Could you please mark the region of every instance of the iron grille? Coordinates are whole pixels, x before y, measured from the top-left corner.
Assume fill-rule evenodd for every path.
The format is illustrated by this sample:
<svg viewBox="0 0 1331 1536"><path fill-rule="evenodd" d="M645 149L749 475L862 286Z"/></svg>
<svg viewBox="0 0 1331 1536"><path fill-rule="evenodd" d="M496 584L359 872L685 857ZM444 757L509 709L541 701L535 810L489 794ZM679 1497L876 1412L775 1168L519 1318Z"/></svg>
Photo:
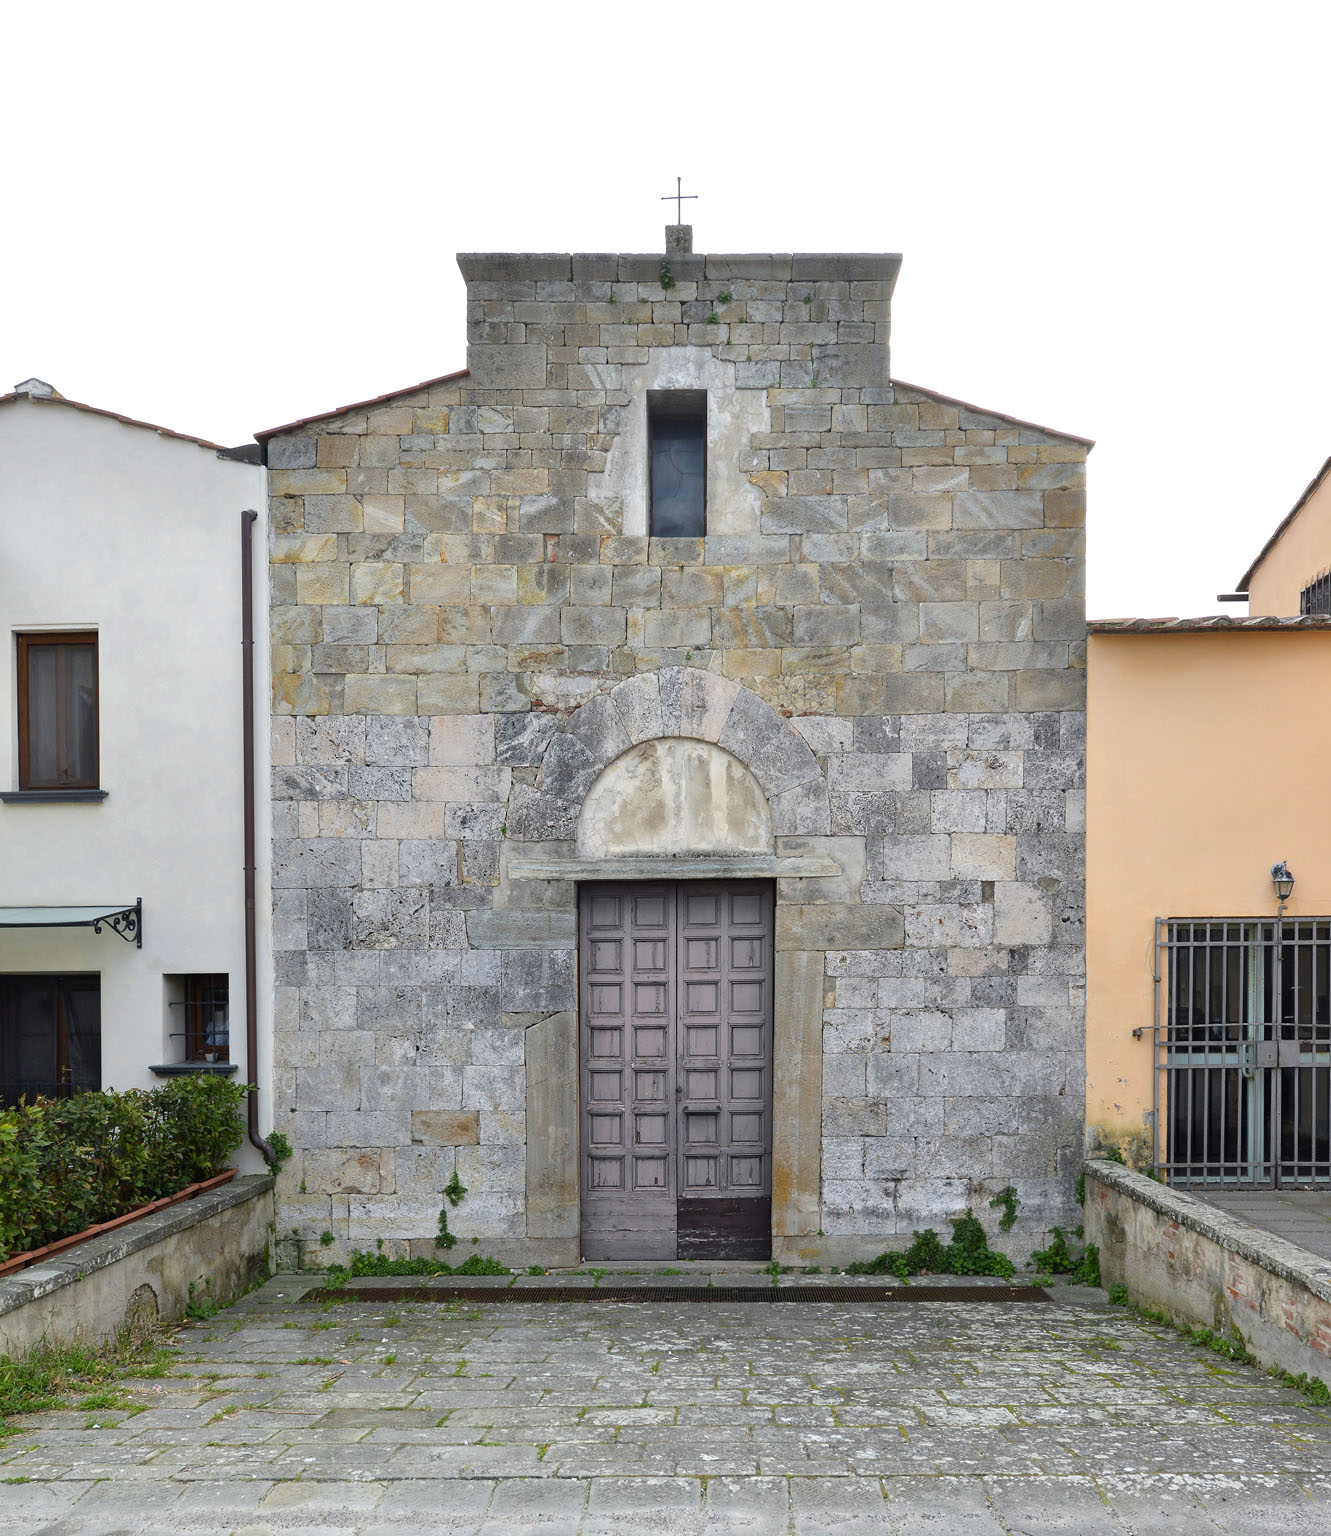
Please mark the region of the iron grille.
<svg viewBox="0 0 1331 1536"><path fill-rule="evenodd" d="M1155 985L1154 1166L1171 1184L1208 1186L1331 1185L1331 918L1157 920Z"/></svg>
<svg viewBox="0 0 1331 1536"><path fill-rule="evenodd" d="M1317 578L1302 590L1300 596L1300 615L1331 616L1331 572L1327 572Z"/></svg>

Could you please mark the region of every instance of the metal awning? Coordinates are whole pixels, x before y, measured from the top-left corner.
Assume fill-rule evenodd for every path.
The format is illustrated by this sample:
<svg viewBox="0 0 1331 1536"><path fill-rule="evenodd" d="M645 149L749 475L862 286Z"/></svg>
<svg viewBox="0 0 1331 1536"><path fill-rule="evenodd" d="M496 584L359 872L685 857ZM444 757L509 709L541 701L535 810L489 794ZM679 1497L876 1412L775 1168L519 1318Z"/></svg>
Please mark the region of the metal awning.
<svg viewBox="0 0 1331 1536"><path fill-rule="evenodd" d="M0 928L67 927L91 927L95 933L101 934L104 925L127 942L134 942L138 948L142 948L142 901L140 897L133 903L109 903L97 905L33 906L0 907Z"/></svg>

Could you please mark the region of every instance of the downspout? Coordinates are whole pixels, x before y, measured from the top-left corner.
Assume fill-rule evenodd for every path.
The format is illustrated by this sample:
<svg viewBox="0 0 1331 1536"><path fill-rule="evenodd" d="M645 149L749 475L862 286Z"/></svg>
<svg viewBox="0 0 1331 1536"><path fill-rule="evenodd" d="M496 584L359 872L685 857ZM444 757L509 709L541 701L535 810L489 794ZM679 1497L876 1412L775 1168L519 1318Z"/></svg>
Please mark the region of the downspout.
<svg viewBox="0 0 1331 1536"><path fill-rule="evenodd" d="M257 1074L258 1054L256 900L256 869L254 709L253 559L252 534L258 515L255 510L242 511L241 534L242 704L244 912L246 1055L248 1075L254 1080L247 1095L248 1139L271 1167L277 1160L273 1147L260 1135Z"/></svg>

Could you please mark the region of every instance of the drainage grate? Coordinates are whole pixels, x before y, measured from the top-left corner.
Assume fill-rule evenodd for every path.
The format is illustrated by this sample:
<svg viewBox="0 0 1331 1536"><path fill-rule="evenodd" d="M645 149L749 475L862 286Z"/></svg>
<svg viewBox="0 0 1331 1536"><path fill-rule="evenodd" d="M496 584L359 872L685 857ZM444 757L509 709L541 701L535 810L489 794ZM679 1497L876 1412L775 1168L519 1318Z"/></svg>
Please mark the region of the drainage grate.
<svg viewBox="0 0 1331 1536"><path fill-rule="evenodd" d="M726 1303L845 1303L886 1302L1043 1303L1051 1299L1041 1287L1029 1286L904 1285L900 1286L791 1285L776 1287L705 1287L601 1285L594 1287L528 1286L358 1286L350 1284L336 1289L317 1288L303 1294L303 1301L441 1302L462 1301L475 1303L686 1302L707 1304Z"/></svg>

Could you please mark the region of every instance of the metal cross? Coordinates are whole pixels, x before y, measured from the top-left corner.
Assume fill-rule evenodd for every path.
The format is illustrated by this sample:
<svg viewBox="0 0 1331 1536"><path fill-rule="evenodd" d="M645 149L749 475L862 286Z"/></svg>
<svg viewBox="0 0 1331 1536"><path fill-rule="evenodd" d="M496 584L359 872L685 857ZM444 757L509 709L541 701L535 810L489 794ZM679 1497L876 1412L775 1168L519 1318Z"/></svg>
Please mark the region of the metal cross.
<svg viewBox="0 0 1331 1536"><path fill-rule="evenodd" d="M677 225L682 223L682 200L697 200L698 194L682 194L681 188L682 184L682 178L677 176L677 194L666 195L660 199L666 201L673 200L677 202Z"/></svg>

